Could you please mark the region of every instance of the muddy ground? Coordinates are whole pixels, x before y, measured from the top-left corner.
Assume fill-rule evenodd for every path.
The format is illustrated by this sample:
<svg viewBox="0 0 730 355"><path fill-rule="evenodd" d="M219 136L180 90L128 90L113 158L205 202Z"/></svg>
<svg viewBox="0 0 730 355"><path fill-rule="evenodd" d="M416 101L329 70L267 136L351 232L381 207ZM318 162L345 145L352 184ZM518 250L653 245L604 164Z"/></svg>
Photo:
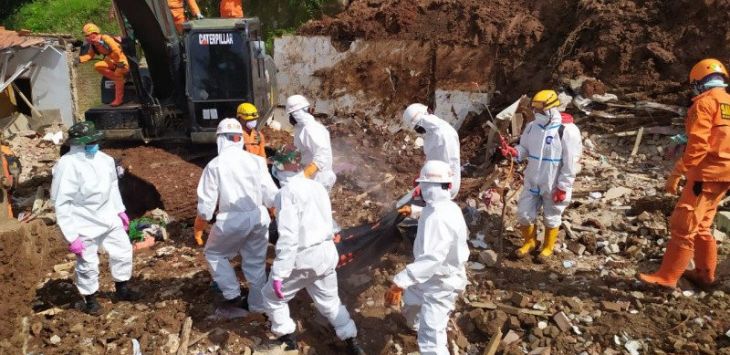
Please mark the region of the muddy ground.
<svg viewBox="0 0 730 355"><path fill-rule="evenodd" d="M598 77L621 94L638 99L649 98L685 104L687 92L687 73L692 65L706 56L714 56L726 62L730 59L730 49L725 45L730 35L726 22L730 4L725 1L694 1L690 0L664 1L659 0L637 1L560 0L556 1L501 0L491 1L469 0L354 0L347 10L337 16L307 23L299 30L301 34L331 35L336 42L346 43L355 39L397 39L420 40L441 47L450 47L442 60L462 61L462 66L452 67L445 73L436 73L463 85L475 81L486 88L502 92L496 99L504 104L524 93L530 93L549 85L559 86L562 78L572 78L581 74ZM376 55L371 66L373 75L378 75ZM329 81L341 82L350 76L334 76ZM417 93L404 88L400 92L417 97ZM376 95L389 90L373 90L367 92ZM464 58L472 58L472 67Z"/></svg>
<svg viewBox="0 0 730 355"><path fill-rule="evenodd" d="M495 169L486 153L486 131L478 116L460 130L464 171L458 202L464 209L472 239L483 236L487 249L472 243L469 286L458 302L449 333L455 347L469 354L481 354L495 333L506 334L498 351L509 354L544 353L545 347L558 354L619 354L638 347L638 353L730 353L730 271L728 237L717 233L720 244L719 283L713 290L702 291L682 282L682 291L662 292L642 287L633 280L636 272L656 269L667 240L667 219L677 198L663 194L663 179L672 162L666 136L647 134L635 157L628 157L635 137L620 138L609 134L642 122L672 122L663 116L648 116L633 122L606 120L578 115L578 124L589 140L575 192L556 257L546 264L504 258L502 268L486 266L488 249L509 254L520 244L514 229L516 195L509 193L505 234L500 234L501 201L494 196L489 203L483 198L488 188L503 184L510 166L499 159ZM625 100L652 98L666 103L685 104L685 74L695 61L710 54L728 62L726 1L589 1L355 0L342 15L307 24L300 31L305 34L325 34L344 44L354 38L423 40L430 48L449 46L438 58L459 64L451 72L427 74L420 83L395 82L393 90L382 90L376 58L322 74L325 89L363 90L392 103L394 112L413 99L429 99L435 74L441 83L453 79L453 88L465 88L475 82L486 90L500 90L495 106L580 74L594 75ZM35 226L2 234L0 268L4 287L0 294L0 310L8 319L0 329L0 353L15 354L25 346L35 354L131 354L131 340L138 339L145 354L175 353L184 318L193 318L191 352L229 354L258 350L270 343L265 320L259 316L230 320L212 320L218 295L210 289L210 278L201 249L193 245L190 225L195 212L195 188L202 168L212 155L213 148L129 146L106 149L128 169L122 184L125 202L134 216L154 207L163 207L178 221L170 227L171 240L135 254L134 285L145 294L140 302L115 302L111 294L114 285L104 264L101 268L104 316L90 317L70 307L78 296L73 285L73 262L56 227ZM394 201L409 189L424 159L413 133L388 131L387 124L376 124L353 114L321 118L332 134L338 180L332 195L334 217L343 228L371 222L392 209ZM341 295L353 315L368 354L406 354L417 350L414 334L405 328L401 315L383 306L383 294L391 276L408 262L409 244L400 241L398 247L358 275L342 275ZM300 343L303 353L340 354L344 350L303 292L291 305L302 334ZM273 146L291 142L287 133L266 131ZM519 190L520 169L517 165L511 186ZM407 62L394 73L407 73Z"/></svg>
<svg viewBox="0 0 730 355"><path fill-rule="evenodd" d="M720 282L716 289L704 293L683 284L685 292L665 293L639 287L633 279L634 272L654 269L659 261L674 198L661 194L663 170L672 163L657 152L663 137L648 137L635 158L626 159L633 138L591 136L593 149L587 151L582 172L576 183L576 198L565 218L575 227L572 238L564 235L556 259L542 266L529 260L504 259L502 268L470 269L470 286L459 301L449 335L461 351L480 354L498 327L505 334L512 330L520 339L499 348L510 355L545 347L562 354L621 352L627 342L636 341L648 353L728 353L730 341L724 334L730 326L730 269L727 244L721 244ZM38 239L43 243L36 253L26 257L12 249L5 251L5 274L17 289L5 302L18 312L9 326L2 329L8 340L1 344L7 354L27 341L29 351L47 354L78 353L131 353L131 339L138 339L145 355L175 352L184 318L192 317L192 353L232 354L264 350L270 343L266 320L258 316L229 320L212 319L219 296L210 289L210 278L201 248L193 246L189 208L180 206L177 217L181 222L171 226L171 240L135 254L134 284L145 296L137 303L113 301L113 282L102 264L101 301L106 313L99 317L91 317L71 308L78 297L73 284L71 256L64 252L60 234L54 227L37 233L42 237L22 238L21 248L36 248ZM332 198L338 221L344 228L371 221L392 207L393 199L407 190L423 158L413 143L415 136L404 132L389 136L381 132L365 132L357 120L323 119L333 134L339 178ZM417 350L414 337L396 311L383 306L382 296L391 276L408 262L409 245L400 241L399 246L360 274L341 276L341 293L357 324L368 354L400 354ZM195 175L207 159L183 152L175 162L155 147L138 147L118 151L130 175L139 173L138 164L172 164L176 174L160 175L175 191L174 206L194 205ZM483 233L488 247L498 251L500 201L487 205L477 196L485 181L468 173L460 198L473 238ZM304 292L293 301L292 311L300 326L302 351L339 355L343 349L324 320L315 310ZM514 229L515 197L508 202L504 254L512 252L519 244ZM604 193L621 184L631 191L610 200L587 196L591 191ZM562 330L552 316L563 311L575 327ZM126 192L124 197L127 205L151 192ZM504 179L509 164L499 161L496 177ZM587 247L580 257L568 249L575 242ZM483 249L473 246L471 262L479 262ZM395 174L393 183L374 188L388 174ZM27 258L38 274L26 274ZM276 133L272 145L289 136ZM464 143L476 133L462 133ZM642 212L650 213L651 219L638 218ZM519 173L515 175L514 186L519 186ZM607 251L614 242L618 252ZM564 261L575 263L568 268Z"/></svg>

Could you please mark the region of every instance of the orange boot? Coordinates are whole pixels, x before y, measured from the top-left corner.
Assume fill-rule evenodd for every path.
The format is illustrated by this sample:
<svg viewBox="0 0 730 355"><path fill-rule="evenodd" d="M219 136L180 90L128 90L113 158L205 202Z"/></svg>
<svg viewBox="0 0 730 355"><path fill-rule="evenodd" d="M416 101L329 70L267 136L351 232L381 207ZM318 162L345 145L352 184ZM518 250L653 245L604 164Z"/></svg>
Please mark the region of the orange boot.
<svg viewBox="0 0 730 355"><path fill-rule="evenodd" d="M708 238L704 239L698 238L695 241L695 254L694 252L695 269L690 271L685 272L683 276L697 286L704 289L710 288L713 284L715 280L715 274L717 263L717 244L713 238Z"/></svg>
<svg viewBox="0 0 730 355"><path fill-rule="evenodd" d="M123 103L124 95L124 86L125 82L124 79L120 79L122 80L116 80L114 81L115 85L115 99L110 104L110 106L119 106Z"/></svg>
<svg viewBox="0 0 730 355"><path fill-rule="evenodd" d="M653 284L672 289L676 287L677 282L682 275L693 256L693 250L681 247L678 242L670 239L662 263L658 271L652 274L639 274L638 278L646 283Z"/></svg>

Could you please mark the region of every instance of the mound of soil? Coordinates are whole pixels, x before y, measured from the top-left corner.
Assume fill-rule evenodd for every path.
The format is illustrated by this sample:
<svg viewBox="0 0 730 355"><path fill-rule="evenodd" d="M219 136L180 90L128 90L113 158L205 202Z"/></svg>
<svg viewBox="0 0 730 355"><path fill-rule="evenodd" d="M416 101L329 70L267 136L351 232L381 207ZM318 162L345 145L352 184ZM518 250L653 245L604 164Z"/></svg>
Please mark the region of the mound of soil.
<svg viewBox="0 0 730 355"><path fill-rule="evenodd" d="M630 1L566 0L543 2L520 0L354 0L344 13L307 23L299 30L302 35L331 35L334 41L346 42L359 38L420 40L443 45L469 46L490 53L494 60L490 77L506 102L521 94L533 92L543 87L558 84L562 76L571 77L583 74L597 77L619 94L630 94L637 99L652 98L684 104L687 92L686 75L693 64L704 57L713 56L728 63L730 50L725 44L730 36L730 30L726 25L730 3L722 1ZM477 78L485 74L476 72L472 75Z"/></svg>
<svg viewBox="0 0 730 355"><path fill-rule="evenodd" d="M0 353L17 353L20 348L25 353L29 336L30 323L27 316L31 313L32 301L37 284L47 273L52 270L51 266L55 264L55 258L65 254L62 243L56 239L55 235L51 234L42 222L37 221L22 225L13 220L5 220L0 223L0 284L5 286L0 288L0 312L3 316L3 320L0 324L0 346Z"/></svg>

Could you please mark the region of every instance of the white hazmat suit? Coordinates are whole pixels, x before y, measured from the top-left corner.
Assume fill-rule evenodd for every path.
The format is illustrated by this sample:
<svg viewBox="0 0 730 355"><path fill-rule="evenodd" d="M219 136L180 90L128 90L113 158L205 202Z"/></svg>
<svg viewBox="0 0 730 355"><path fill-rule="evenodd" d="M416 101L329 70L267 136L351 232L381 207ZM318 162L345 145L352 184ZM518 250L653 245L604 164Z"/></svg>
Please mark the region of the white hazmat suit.
<svg viewBox="0 0 730 355"><path fill-rule="evenodd" d="M424 142L423 150L426 156L426 161L433 160L437 160L445 162L449 165L454 175L451 190L451 199L455 198L459 192L461 179L460 144L458 133L450 124L434 115L424 114L418 124L427 131L423 136Z"/></svg>
<svg viewBox="0 0 730 355"><path fill-rule="evenodd" d="M295 146L301 153L301 164L304 168L312 162L317 166L318 170L314 177L314 180L320 182L329 192L336 182L336 176L333 170L333 157L329 132L321 123L317 122L315 118L303 109L291 113L297 122L294 132L294 142Z"/></svg>
<svg viewBox="0 0 730 355"><path fill-rule="evenodd" d="M282 181L282 188L276 199L277 217L279 236L276 246L276 256L271 269L270 280L281 280L283 299L277 297L272 286L264 287L264 295L268 316L272 324L272 332L279 337L295 332L296 326L290 315L288 303L301 289L306 289L319 312L328 319L334 328L339 339L344 340L356 337L357 329L346 308L341 303L338 293L337 275L335 271L339 257L333 238L331 205L326 189L317 182L306 178L301 173Z"/></svg>
<svg viewBox="0 0 730 355"><path fill-rule="evenodd" d="M212 228L204 250L214 280L220 288L225 299L232 300L241 295L240 284L228 259L240 254L242 258L242 271L249 284L248 304L250 312L264 312L261 291L266 282L265 261L268 244L268 227L270 220L266 207L272 207L278 189L270 176L264 159L243 150L243 141L234 142L221 135L217 140L219 154L204 169L197 189L198 201L198 214L207 221L211 221L217 206L218 210L215 224Z"/></svg>
<svg viewBox="0 0 730 355"><path fill-rule="evenodd" d="M546 115L536 114L536 118L526 126L516 147L518 154L517 161L529 159L524 173L525 179L523 190L518 202L518 223L523 226L534 224L540 205L544 211L544 223L547 228L556 228L560 226L562 214L570 202L573 184L579 167L578 163L582 152L581 134L577 126L571 122L563 122L560 111L556 108L550 108ZM553 192L556 187L566 192L565 200L557 203L553 202ZM560 138L561 125L563 133Z"/></svg>
<svg viewBox="0 0 730 355"><path fill-rule="evenodd" d="M467 283L465 264L470 256L467 243L468 231L460 207L450 199L450 192L436 183L421 183L422 195L427 204L421 214L413 250L415 260L393 278L393 283L404 290L403 300L404 304L403 312L410 326L418 332L418 342L420 353L426 355L433 354L448 355L446 331L450 313L454 310L456 298L464 290Z"/></svg>
<svg viewBox="0 0 730 355"><path fill-rule="evenodd" d="M77 257L76 268L76 285L82 296L90 295L98 291L99 262L98 249L100 244L107 253L112 277L115 282L127 281L131 278L133 266L133 252L130 240L118 215L126 210L119 191L117 171L113 158L102 152L91 154L86 153L83 145L72 145L69 152L61 157L53 169L53 179L50 194L55 206L57 222L66 240L70 243L80 237L85 245L83 253Z"/></svg>

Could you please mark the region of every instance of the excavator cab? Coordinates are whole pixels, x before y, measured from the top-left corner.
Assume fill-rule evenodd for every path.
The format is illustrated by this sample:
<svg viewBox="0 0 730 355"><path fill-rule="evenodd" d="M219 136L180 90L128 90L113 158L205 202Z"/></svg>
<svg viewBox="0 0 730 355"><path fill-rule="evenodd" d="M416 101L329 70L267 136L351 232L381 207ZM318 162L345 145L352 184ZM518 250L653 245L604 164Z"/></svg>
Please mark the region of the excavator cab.
<svg viewBox="0 0 730 355"><path fill-rule="evenodd" d="M186 93L191 126L193 130L190 135L193 142L208 142L214 139L214 132L220 119L234 117L238 105L243 102L252 102L264 116L268 117L273 111L273 90L272 79L274 72L273 60L265 54L264 43L261 39L260 22L255 18L249 19L207 19L188 22L185 26L186 86Z"/></svg>
<svg viewBox="0 0 730 355"><path fill-rule="evenodd" d="M99 129L103 130L108 140L186 140L195 143L215 143L215 130L220 120L235 117L236 107L243 102L252 102L260 112L259 125L273 114L276 87L275 78L276 70L272 59L265 51L260 21L256 18L222 19L212 18L185 22L182 33L177 33L166 0L112 0L123 32L122 47L130 62L130 71L124 105L117 107L102 105L85 112L85 119L94 122ZM110 86L102 81L102 94ZM142 49L143 57L138 55L138 49Z"/></svg>

